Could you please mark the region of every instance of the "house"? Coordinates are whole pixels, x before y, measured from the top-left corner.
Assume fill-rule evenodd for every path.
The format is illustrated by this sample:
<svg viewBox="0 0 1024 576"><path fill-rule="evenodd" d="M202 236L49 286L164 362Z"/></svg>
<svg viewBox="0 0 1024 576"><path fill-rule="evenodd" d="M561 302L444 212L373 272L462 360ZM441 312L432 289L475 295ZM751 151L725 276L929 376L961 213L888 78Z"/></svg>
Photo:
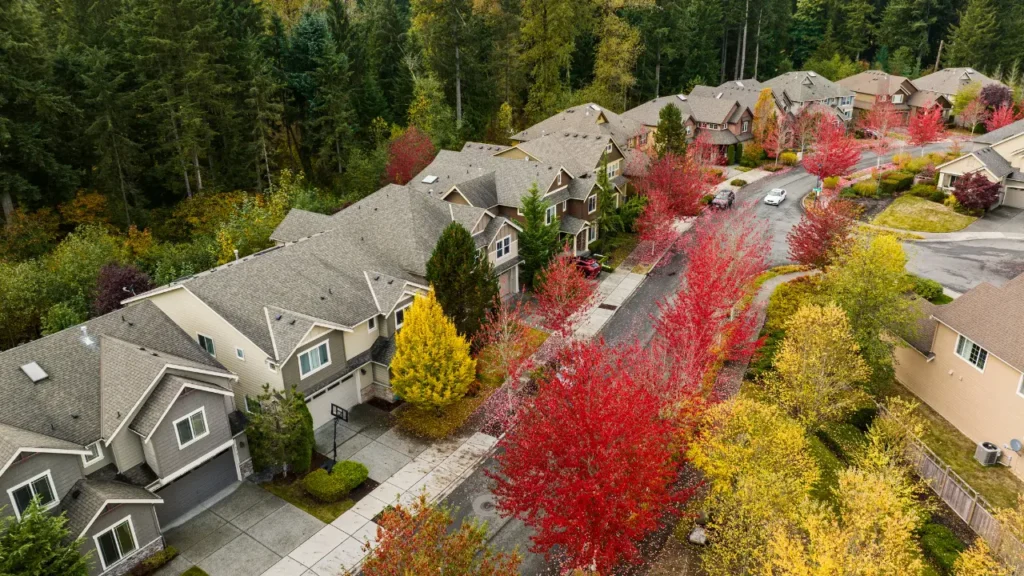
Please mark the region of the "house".
<svg viewBox="0 0 1024 576"><path fill-rule="evenodd" d="M671 95L653 99L628 111L623 115L644 125L652 134L656 133L660 112L665 106L672 105L680 110L688 140L696 138L701 132L709 134L711 143L719 147L724 158L726 148L752 139L753 108L737 99L734 90L720 90L704 86L696 86L690 95ZM749 101L748 96L744 94L744 101Z"/></svg>
<svg viewBox="0 0 1024 576"><path fill-rule="evenodd" d="M592 137L610 137L621 150L629 150L637 148L645 148L649 145L648 138L640 124L624 116L593 103L588 103L569 108L551 116L510 137L514 145L539 138L547 135L567 132Z"/></svg>
<svg viewBox="0 0 1024 576"><path fill-rule="evenodd" d="M938 92L920 89L914 82L902 76L892 75L880 70L868 70L840 80L837 84L855 93L854 112L859 116L868 113L878 102L890 102L895 110L901 115L903 123L907 123L910 113L936 106L941 107L947 117L952 106L951 99Z"/></svg>
<svg viewBox="0 0 1024 576"><path fill-rule="evenodd" d="M972 440L976 442L991 442L1002 449L1002 462L1024 479L1024 468L1021 457L1009 448L1011 440L1024 438L1024 329L1024 275L1020 275L1000 288L984 282L948 304L938 307L923 302L925 315L916 338L905 347L896 349L896 377L900 382Z"/></svg>
<svg viewBox="0 0 1024 576"><path fill-rule="evenodd" d="M811 71L794 71L777 76L762 83L762 86L771 88L783 109L796 118L809 105L818 104L831 108L845 122L852 120L855 95L854 92Z"/></svg>
<svg viewBox="0 0 1024 576"><path fill-rule="evenodd" d="M944 96L948 102L953 102L955 95L963 88L973 83L977 83L982 87L993 84L1006 86L1000 82L988 77L973 69L974 68L946 68L919 78L913 81L914 86L920 91L928 91Z"/></svg>
<svg viewBox="0 0 1024 576"><path fill-rule="evenodd" d="M571 133L548 135L508 147L469 142L458 152L442 150L433 162L411 180L407 186L448 202L476 207L523 224L522 199L528 195L531 186L536 185L549 205L547 216L549 222L558 219L562 236L568 241L574 254L588 254L590 244L598 239L598 171L605 170L610 184L615 187L614 199L617 204L626 192L626 181L623 173L624 154L610 137Z"/></svg>
<svg viewBox="0 0 1024 576"><path fill-rule="evenodd" d="M244 411L266 384L276 391L294 386L304 395L316 428L332 421L331 404L347 409L376 397L394 401L388 368L395 349L394 338L416 293L427 291L426 264L444 228L456 221L469 230L482 253L486 253L497 270L504 295L518 291L518 227L514 222L481 208L447 202L404 186L390 185L331 216L292 209L271 236L277 246L127 299L126 305L147 301L157 306L220 363L239 376L234 388L236 406Z"/></svg>
<svg viewBox="0 0 1024 576"><path fill-rule="evenodd" d="M988 134L987 138L979 139L982 144L1004 135L1004 137L951 161L938 166L938 185L940 189L952 190L957 179L965 174L976 172L982 173L992 182L998 182L1001 186L1001 194L996 204L1019 208L1024 208L1024 122L1019 122Z"/></svg>
<svg viewBox="0 0 1024 576"><path fill-rule="evenodd" d="M52 513L66 513L71 538L83 538L81 553L93 553L90 574L123 575L141 560L164 547L162 531L199 504L251 473L252 468L242 422L234 407L232 388L235 377L150 301L137 304L0 353L0 495L0 516L20 517L34 497Z"/></svg>

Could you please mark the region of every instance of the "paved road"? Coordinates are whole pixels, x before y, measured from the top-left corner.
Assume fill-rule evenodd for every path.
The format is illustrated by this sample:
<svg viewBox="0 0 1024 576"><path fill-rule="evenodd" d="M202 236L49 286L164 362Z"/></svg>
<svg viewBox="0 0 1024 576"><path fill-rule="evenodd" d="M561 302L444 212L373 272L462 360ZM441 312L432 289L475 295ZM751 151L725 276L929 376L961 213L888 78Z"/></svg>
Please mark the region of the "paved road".
<svg viewBox="0 0 1024 576"><path fill-rule="evenodd" d="M1024 272L1024 242L1017 240L997 240L974 240L962 242L905 242L904 246L909 258L907 267L908 271L930 278L951 289L962 293L982 282L988 282L1000 286L1010 279Z"/></svg>

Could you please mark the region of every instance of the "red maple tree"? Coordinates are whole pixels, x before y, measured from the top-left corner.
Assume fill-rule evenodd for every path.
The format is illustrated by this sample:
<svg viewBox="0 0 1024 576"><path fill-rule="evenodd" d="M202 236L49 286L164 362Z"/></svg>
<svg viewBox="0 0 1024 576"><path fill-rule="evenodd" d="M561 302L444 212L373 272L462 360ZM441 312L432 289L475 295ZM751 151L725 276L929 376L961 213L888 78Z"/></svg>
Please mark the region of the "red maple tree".
<svg viewBox="0 0 1024 576"><path fill-rule="evenodd" d="M695 216L701 211L701 198L713 189L713 177L709 170L705 170L690 156L684 157L668 153L662 157L652 161L645 175L636 182L638 192L647 198L647 207L660 213L676 218Z"/></svg>
<svg viewBox="0 0 1024 576"><path fill-rule="evenodd" d="M846 134L845 127L834 119L825 119L818 123L812 149L804 155L802 164L806 171L822 180L828 177L844 175L856 164L860 157L860 151L855 140Z"/></svg>
<svg viewBox="0 0 1024 576"><path fill-rule="evenodd" d="M795 131L801 147L801 151L805 150L807 146L813 143L815 137L819 130L820 124L824 121L835 121L835 113L826 106L819 104L812 104L812 105L804 107L796 118Z"/></svg>
<svg viewBox="0 0 1024 576"><path fill-rule="evenodd" d="M1012 104L1003 104L994 110L985 122L986 129L990 132L1008 125L1024 117L1024 110L1020 113L1015 112Z"/></svg>
<svg viewBox="0 0 1024 576"><path fill-rule="evenodd" d="M769 158L775 159L775 165L778 166L778 158L784 150L792 145L795 132L793 124L789 119L785 117L778 121L769 123L767 129L767 133L764 138L764 142L763 146Z"/></svg>
<svg viewBox="0 0 1024 576"><path fill-rule="evenodd" d="M507 430L514 425L528 396L521 381L523 375L533 368L531 339L533 334L525 319L529 312L528 305L509 299L501 299L488 313L484 324L474 337L474 343L481 351L478 368L484 375L504 379L504 384L489 397L485 405L486 423L495 425L499 430Z"/></svg>
<svg viewBox="0 0 1024 576"><path fill-rule="evenodd" d="M887 101L876 101L872 108L859 120L858 127L871 139L868 147L878 156L876 166L880 168L882 156L892 148L892 139L889 133L901 123L901 116L892 103Z"/></svg>
<svg viewBox="0 0 1024 576"><path fill-rule="evenodd" d="M385 174L388 182L403 185L428 165L436 155L436 150L428 135L414 126L410 126L397 138L390 143L388 161L385 170Z"/></svg>
<svg viewBox="0 0 1024 576"><path fill-rule="evenodd" d="M1000 182L991 182L981 171L966 174L957 179L953 186L953 194L962 206L970 210L979 210L983 211L989 209L998 199L1001 188Z"/></svg>
<svg viewBox="0 0 1024 576"><path fill-rule="evenodd" d="M724 165L726 160L724 155L720 146L714 144L711 140L710 132L705 131L698 131L697 135L688 146L687 151L687 157L693 161L696 165L705 168L713 166Z"/></svg>
<svg viewBox="0 0 1024 576"><path fill-rule="evenodd" d="M597 283L584 277L582 271L577 268L567 250L553 259L540 273L540 279L536 286L535 297L536 312L540 317L542 326L547 330L564 338L569 336L585 310L592 305L596 295Z"/></svg>
<svg viewBox="0 0 1024 576"><path fill-rule="evenodd" d="M790 258L798 263L822 269L830 263L836 249L847 242L855 224L856 208L851 202L839 199L821 199L804 212L799 223L791 229L787 236Z"/></svg>
<svg viewBox="0 0 1024 576"><path fill-rule="evenodd" d="M958 118L963 126L970 126L972 136L978 124L987 123L989 114L983 102L976 98L968 103L959 114Z"/></svg>
<svg viewBox="0 0 1024 576"><path fill-rule="evenodd" d="M924 155L924 146L942 139L945 134L945 128L941 108L937 106L933 106L911 115L908 126L908 133L910 137L910 141L912 145L921 147L921 154Z"/></svg>
<svg viewBox="0 0 1024 576"><path fill-rule="evenodd" d="M489 475L495 482L494 492L500 512L517 516L537 532L532 538L534 550L562 560L563 573L579 569L605 574L621 562L639 559L638 542L659 527L659 521L668 508L690 494L673 492L678 466L671 447L679 441L673 422L662 417L663 403L647 381L633 376L633 360L616 353L600 341L574 342L559 354L559 371L540 383L538 395L531 409L501 443L502 451L497 452L498 472Z"/></svg>

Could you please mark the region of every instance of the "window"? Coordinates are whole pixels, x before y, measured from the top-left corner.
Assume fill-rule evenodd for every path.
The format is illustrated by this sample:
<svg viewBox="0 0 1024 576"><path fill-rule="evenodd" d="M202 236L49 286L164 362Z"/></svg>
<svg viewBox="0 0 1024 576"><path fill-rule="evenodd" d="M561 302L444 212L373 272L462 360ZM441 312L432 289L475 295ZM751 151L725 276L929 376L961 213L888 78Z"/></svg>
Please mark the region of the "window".
<svg viewBox="0 0 1024 576"><path fill-rule="evenodd" d="M588 244L596 240L598 236L597 224L595 224L588 228L587 235L587 242Z"/></svg>
<svg viewBox="0 0 1024 576"><path fill-rule="evenodd" d="M545 212L545 224L550 224L554 220L556 213L556 206L548 206Z"/></svg>
<svg viewBox="0 0 1024 576"><path fill-rule="evenodd" d="M606 150L604 151L608 154L610 154L612 153L613 145L610 141L606 146Z"/></svg>
<svg viewBox="0 0 1024 576"><path fill-rule="evenodd" d="M58 502L53 485L52 476L48 470L9 490L8 492L19 520L21 516L28 508L33 499L38 498L40 506L45 510L56 506Z"/></svg>
<svg viewBox="0 0 1024 576"><path fill-rule="evenodd" d="M561 171L558 173L557 180L557 185L560 186L562 185L562 181L563 175Z"/></svg>
<svg viewBox="0 0 1024 576"><path fill-rule="evenodd" d="M212 356L216 357L216 352L214 340L211 338L202 334L198 334L198 343Z"/></svg>
<svg viewBox="0 0 1024 576"><path fill-rule="evenodd" d="M748 132L750 128L750 121L745 119L742 123L742 130L740 130L744 133Z"/></svg>
<svg viewBox="0 0 1024 576"><path fill-rule="evenodd" d="M205 414L205 408L201 407L200 408L179 419L175 420L173 424L177 434L179 449L182 449L208 435L208 429Z"/></svg>
<svg viewBox="0 0 1024 576"><path fill-rule="evenodd" d="M619 208L620 206L620 196L621 196L617 191L614 195L614 202L615 208Z"/></svg>
<svg viewBox="0 0 1024 576"><path fill-rule="evenodd" d="M500 259L506 256L510 253L510 248L511 234L501 239L497 242L496 258Z"/></svg>
<svg viewBox="0 0 1024 576"><path fill-rule="evenodd" d="M367 331L370 332L374 332L377 330L376 319L377 318L371 317L367 322Z"/></svg>
<svg viewBox="0 0 1024 576"><path fill-rule="evenodd" d="M597 207L597 195L592 195L587 198L587 204L588 214L596 211Z"/></svg>
<svg viewBox="0 0 1024 576"><path fill-rule="evenodd" d="M300 373L300 377L304 378L330 365L330 358L328 345L327 341L322 343L312 348L307 350L299 355Z"/></svg>
<svg viewBox="0 0 1024 576"><path fill-rule="evenodd" d="M988 352L972 341L962 335L959 335L956 347L956 354L969 363L974 366L980 371L984 370L987 359Z"/></svg>
<svg viewBox="0 0 1024 576"><path fill-rule="evenodd" d="M692 133L692 126L688 125L686 127L686 131L687 135L691 135Z"/></svg>
<svg viewBox="0 0 1024 576"><path fill-rule="evenodd" d="M120 522L104 532L95 536L96 547L100 554L104 571L108 568L136 550L137 546L133 524L130 517L126 517Z"/></svg>
<svg viewBox="0 0 1024 576"><path fill-rule="evenodd" d="M258 412L262 409L260 402L256 399L250 396L246 395L245 398L245 405L246 411L250 413Z"/></svg>
<svg viewBox="0 0 1024 576"><path fill-rule="evenodd" d="M618 161L607 166L607 174L608 178L614 178L618 173L619 165Z"/></svg>
<svg viewBox="0 0 1024 576"><path fill-rule="evenodd" d="M899 104L903 102L903 93L899 93L894 95L893 94L892 101L894 104Z"/></svg>
<svg viewBox="0 0 1024 576"><path fill-rule="evenodd" d="M245 360L245 350L239 347L235 347L236 358L240 360Z"/></svg>
<svg viewBox="0 0 1024 576"><path fill-rule="evenodd" d="M647 144L648 136L647 132L643 132L640 136L640 141L641 145L645 145Z"/></svg>
<svg viewBox="0 0 1024 576"><path fill-rule="evenodd" d="M562 213L565 213L567 209L567 200L564 200L561 205L561 209Z"/></svg>
<svg viewBox="0 0 1024 576"><path fill-rule="evenodd" d="M404 324L404 320L405 310L408 306L397 310L395 314L396 324L396 330L401 328Z"/></svg>
<svg viewBox="0 0 1024 576"><path fill-rule="evenodd" d="M102 442L98 441L86 446L86 450L90 451L88 455L82 455L83 465L88 466L95 463L103 458L103 453L101 443Z"/></svg>

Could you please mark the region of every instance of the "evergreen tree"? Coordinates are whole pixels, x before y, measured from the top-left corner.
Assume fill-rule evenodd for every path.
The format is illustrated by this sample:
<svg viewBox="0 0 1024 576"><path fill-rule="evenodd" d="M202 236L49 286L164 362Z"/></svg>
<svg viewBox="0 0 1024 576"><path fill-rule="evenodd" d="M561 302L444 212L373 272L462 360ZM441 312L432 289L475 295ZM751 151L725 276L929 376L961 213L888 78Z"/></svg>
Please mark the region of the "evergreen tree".
<svg viewBox="0 0 1024 576"><path fill-rule="evenodd" d="M529 95L525 112L530 121L536 121L544 118L556 111L566 90L561 73L568 69L574 49L573 35L566 32L574 27L573 3L568 0L524 0L522 24L520 34L523 50L520 59L530 79Z"/></svg>
<svg viewBox="0 0 1024 576"><path fill-rule="evenodd" d="M280 129L284 107L281 97L283 85L275 71L271 60L265 55L259 38L251 35L245 43L245 52L244 73L246 77L246 86L245 111L251 126L249 144L250 157L256 178L256 190L262 190L265 184L270 191L273 191L272 153L275 147L274 141Z"/></svg>
<svg viewBox="0 0 1024 576"><path fill-rule="evenodd" d="M793 17L792 39L793 47L792 51L795 62L800 66L813 54L818 51L819 46L824 39L827 23L827 13L825 0L797 0L796 11Z"/></svg>
<svg viewBox="0 0 1024 576"><path fill-rule="evenodd" d="M429 135L434 144L438 148L455 148L459 145L454 116L452 109L446 104L440 82L431 75L416 78L413 99L409 106L408 115L409 125L417 127Z"/></svg>
<svg viewBox="0 0 1024 576"><path fill-rule="evenodd" d="M841 8L843 34L842 35L841 44L847 54L855 61L859 61L862 55L871 45L871 39L874 34L872 17L876 9L874 4L869 0L847 0Z"/></svg>
<svg viewBox="0 0 1024 576"><path fill-rule="evenodd" d="M659 157L663 157L667 154L672 154L678 156L684 155L686 151L686 135L682 120L681 110L671 103L665 105L659 112L659 119L656 131L654 135L655 141L655 147Z"/></svg>
<svg viewBox="0 0 1024 576"><path fill-rule="evenodd" d="M718 0L688 0L675 4L670 10L678 10L679 33L675 36L678 43L675 49L680 56L679 66L684 72L682 77L678 79L679 85L688 86L693 79L700 77L705 81L720 78L719 59L724 31L722 23L724 18L722 3Z"/></svg>
<svg viewBox="0 0 1024 576"><path fill-rule="evenodd" d="M269 385L264 385L263 392L255 399L260 408L249 412L246 434L250 442L254 466L259 471L269 469L287 474L291 470L300 475L309 470L312 454L315 444L312 418L305 404L304 395L299 393L294 385L284 391L270 390Z"/></svg>
<svg viewBox="0 0 1024 576"><path fill-rule="evenodd" d="M559 219L554 217L550 223L545 223L546 213L549 204L543 200L535 183L531 186L528 196L521 198L521 210L524 220L523 229L519 236L519 253L522 260L521 270L522 274L522 281L528 285L532 286L536 275L547 266L559 249Z"/></svg>
<svg viewBox="0 0 1024 576"><path fill-rule="evenodd" d="M318 64L314 78L316 89L311 111L310 133L318 143L317 154L317 165L323 172L334 172L336 178L341 175L347 146L351 139L353 132L354 111L351 100L349 81L350 77L348 57L333 42L327 44Z"/></svg>
<svg viewBox="0 0 1024 576"><path fill-rule="evenodd" d="M460 335L471 340L485 320L488 311L494 304L499 292L496 277L489 259L478 251L474 241L468 230L457 222L452 222L443 231L426 266L426 277L433 287L437 299L445 313L453 322Z"/></svg>
<svg viewBox="0 0 1024 576"><path fill-rule="evenodd" d="M969 0L966 9L961 15L959 23L951 28L949 44L943 59L946 65L952 67L970 67L987 68L996 62L997 53L996 49L1002 38L995 3L991 0Z"/></svg>
<svg viewBox="0 0 1024 576"><path fill-rule="evenodd" d="M41 508L37 500L33 500L28 509L23 513L20 521L11 513L0 519L0 575L41 575L86 576L90 573L88 558L82 556L79 551L84 539L71 540L72 535L67 527L67 518L65 514L53 515Z"/></svg>
<svg viewBox="0 0 1024 576"><path fill-rule="evenodd" d="M589 91L590 99L610 109L621 111L625 108L626 91L636 82L633 73L640 46L639 32L625 20L611 11L603 17L594 67L594 79Z"/></svg>

